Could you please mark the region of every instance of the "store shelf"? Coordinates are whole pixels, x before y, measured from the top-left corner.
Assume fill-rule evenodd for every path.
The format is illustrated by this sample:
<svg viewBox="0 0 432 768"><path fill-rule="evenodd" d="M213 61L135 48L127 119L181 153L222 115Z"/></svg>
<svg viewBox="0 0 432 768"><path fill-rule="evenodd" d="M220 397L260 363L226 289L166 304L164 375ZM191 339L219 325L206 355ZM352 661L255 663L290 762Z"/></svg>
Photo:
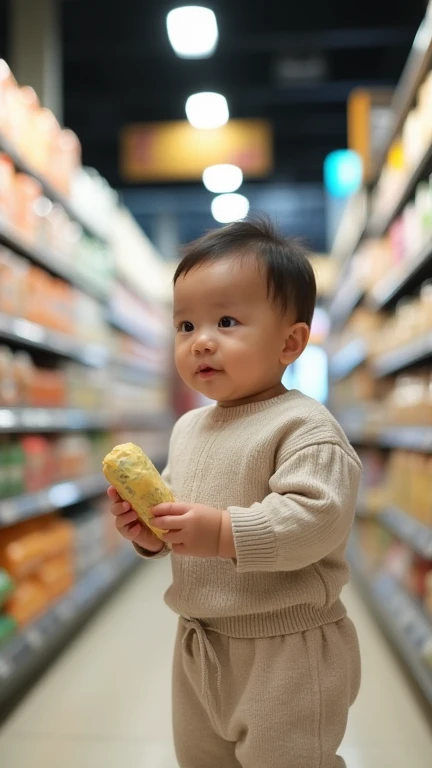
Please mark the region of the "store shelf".
<svg viewBox="0 0 432 768"><path fill-rule="evenodd" d="M21 255L78 288L87 294L100 301L106 301L108 297L107 289L95 282L93 282L89 276L80 274L74 267L65 261L58 255L46 247L39 247L28 242L15 227L0 219L0 242L15 252Z"/></svg>
<svg viewBox="0 0 432 768"><path fill-rule="evenodd" d="M421 283L423 279L430 275L432 268L432 238L414 257L402 263L376 285L372 290L369 296L369 303L376 309L382 309L394 303L403 295L408 291L416 287Z"/></svg>
<svg viewBox="0 0 432 768"><path fill-rule="evenodd" d="M22 159L8 140L0 134L0 150L8 155L18 170L37 180L41 186L46 197L55 203L61 205L71 219L76 222L91 236L105 243L109 240L96 229L81 213L77 212L69 200L39 173L32 168L26 161Z"/></svg>
<svg viewBox="0 0 432 768"><path fill-rule="evenodd" d="M432 622L425 614L419 604L409 596L389 573L372 574L368 572L360 547L354 533L348 549L348 557L354 574L366 597L387 634L409 668L429 703L432 704Z"/></svg>
<svg viewBox="0 0 432 768"><path fill-rule="evenodd" d="M432 332L429 332L416 339L375 359L373 366L373 370L376 377L379 378L396 373L417 364L427 360L432 357Z"/></svg>
<svg viewBox="0 0 432 768"><path fill-rule="evenodd" d="M89 411L77 409L35 408L0 408L0 433L19 433L32 431L41 432L49 432L118 429L129 429L168 430L172 424L172 418L170 413L165 411L161 413L114 413L107 411Z"/></svg>
<svg viewBox="0 0 432 768"><path fill-rule="evenodd" d="M335 381L340 380L351 373L366 361L367 355L367 348L364 340L359 338L351 341L331 358L329 366L330 374L331 378Z"/></svg>
<svg viewBox="0 0 432 768"><path fill-rule="evenodd" d="M116 329L119 330L135 339L141 343L153 347L157 346L157 341L154 334L148 332L142 324L135 323L111 309L107 313L106 319L109 324Z"/></svg>
<svg viewBox="0 0 432 768"><path fill-rule="evenodd" d="M368 234L373 237L381 237L386 233L389 227L402 210L411 197L418 183L432 167L432 144L430 144L424 152L417 165L408 175L394 201L390 208L386 212L377 211L373 212L368 227Z"/></svg>
<svg viewBox="0 0 432 768"><path fill-rule="evenodd" d="M400 539L405 542L418 554L426 559L432 559L432 528L423 524L401 510L395 507L388 507L377 516L377 520Z"/></svg>
<svg viewBox="0 0 432 768"><path fill-rule="evenodd" d="M379 443L382 447L395 448L410 450L421 452L432 452L432 427L412 426L400 426L396 427L389 427L381 430L378 438Z"/></svg>
<svg viewBox="0 0 432 768"><path fill-rule="evenodd" d="M370 429L365 428L364 424L346 423L341 423L348 438L353 444L364 445L377 445L384 448L394 448L426 453L432 453L432 427L412 426L402 426L388 427L373 431Z"/></svg>
<svg viewBox="0 0 432 768"><path fill-rule="evenodd" d="M338 292L330 306L329 312L331 323L333 330L341 327L345 324L349 317L362 300L365 294L364 288L356 281L351 281L351 283L345 284Z"/></svg>
<svg viewBox="0 0 432 768"><path fill-rule="evenodd" d="M418 89L431 66L432 56L432 23L430 6L420 26L399 83L394 94L391 106L393 117L392 123L385 142L377 156L376 163L376 176L381 171L392 143L399 134L410 109L414 106L417 96Z"/></svg>
<svg viewBox="0 0 432 768"><path fill-rule="evenodd" d="M95 367L103 367L109 360L109 352L107 348L98 344L86 343L71 336L45 328L37 324L21 318L17 318L0 313L0 339L72 359L76 360L88 366Z"/></svg>
<svg viewBox="0 0 432 768"><path fill-rule="evenodd" d="M357 249L365 233L368 213L368 195L366 189L362 188L348 199L331 249L331 257L341 264L347 263Z"/></svg>
<svg viewBox="0 0 432 768"><path fill-rule="evenodd" d="M0 528L14 524L30 518L49 513L58 509L62 509L79 502L102 494L107 489L107 482L100 471L98 474L57 484L35 493L24 494L16 497L0 500Z"/></svg>
<svg viewBox="0 0 432 768"><path fill-rule="evenodd" d="M10 698L16 694L37 671L41 671L46 664L52 661L53 656L73 635L81 624L100 606L102 601L111 595L115 587L136 567L140 560L131 546L127 546L114 556L96 566L83 576L74 588L42 617L0 649L0 707L4 706Z"/></svg>

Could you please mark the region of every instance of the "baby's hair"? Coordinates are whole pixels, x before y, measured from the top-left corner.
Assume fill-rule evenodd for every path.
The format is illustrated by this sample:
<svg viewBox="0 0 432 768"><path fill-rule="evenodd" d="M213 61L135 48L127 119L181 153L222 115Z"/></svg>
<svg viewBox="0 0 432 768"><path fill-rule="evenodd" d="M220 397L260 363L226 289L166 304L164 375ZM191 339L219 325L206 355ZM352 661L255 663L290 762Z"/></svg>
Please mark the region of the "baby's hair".
<svg viewBox="0 0 432 768"><path fill-rule="evenodd" d="M295 240L282 236L268 217L261 215L208 231L205 235L182 248L182 259L175 272L174 283L183 275L205 263L228 257L254 258L259 267L264 267L267 274L268 295L284 314L295 306L296 312L296 322L303 322L311 326L316 300L316 279L306 249Z"/></svg>

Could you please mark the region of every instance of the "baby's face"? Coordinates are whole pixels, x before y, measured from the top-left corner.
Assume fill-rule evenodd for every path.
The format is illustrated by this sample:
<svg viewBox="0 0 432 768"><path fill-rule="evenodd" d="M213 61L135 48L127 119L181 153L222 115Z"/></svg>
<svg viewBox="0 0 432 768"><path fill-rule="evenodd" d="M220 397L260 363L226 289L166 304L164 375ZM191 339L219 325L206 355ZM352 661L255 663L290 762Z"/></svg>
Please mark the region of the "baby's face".
<svg viewBox="0 0 432 768"><path fill-rule="evenodd" d="M227 258L201 265L178 279L174 291L174 323L176 330L176 365L180 375L187 385L211 399L224 403L232 404L263 399L282 393L281 377L286 366L285 342L292 318L284 319L267 294L267 276L249 259Z"/></svg>

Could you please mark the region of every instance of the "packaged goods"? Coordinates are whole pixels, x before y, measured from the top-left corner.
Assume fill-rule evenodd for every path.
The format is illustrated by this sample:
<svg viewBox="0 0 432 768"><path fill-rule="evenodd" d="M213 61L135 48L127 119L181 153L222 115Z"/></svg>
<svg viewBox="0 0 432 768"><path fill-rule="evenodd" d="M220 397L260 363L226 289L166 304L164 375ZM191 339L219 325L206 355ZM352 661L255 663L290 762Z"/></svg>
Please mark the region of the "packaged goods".
<svg viewBox="0 0 432 768"><path fill-rule="evenodd" d="M175 500L173 494L165 485L160 475L150 460L139 447L131 443L116 446L105 458L103 464L103 470L106 478L117 490L122 499L129 502L137 513L140 519L160 538L165 531L152 527L148 522L151 516L150 509L158 504Z"/></svg>

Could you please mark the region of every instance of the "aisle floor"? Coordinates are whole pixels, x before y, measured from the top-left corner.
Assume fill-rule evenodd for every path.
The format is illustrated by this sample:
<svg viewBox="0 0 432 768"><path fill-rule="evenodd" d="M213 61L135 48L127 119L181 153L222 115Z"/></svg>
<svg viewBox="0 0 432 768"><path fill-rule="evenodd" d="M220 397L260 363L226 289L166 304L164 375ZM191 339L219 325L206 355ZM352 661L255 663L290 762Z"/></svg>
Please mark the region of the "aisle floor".
<svg viewBox="0 0 432 768"><path fill-rule="evenodd" d="M162 593L169 579L169 565L167 560L152 564L143 563L136 575L120 590L49 670L0 731L0 752L2 768L95 768L176 768L170 732L170 677L171 655L176 619L162 603ZM398 663L354 588L350 587L345 596L350 612L358 627L363 655L363 685L361 695L352 710L348 730L341 752L350 768L429 768L432 764L432 730Z"/></svg>

